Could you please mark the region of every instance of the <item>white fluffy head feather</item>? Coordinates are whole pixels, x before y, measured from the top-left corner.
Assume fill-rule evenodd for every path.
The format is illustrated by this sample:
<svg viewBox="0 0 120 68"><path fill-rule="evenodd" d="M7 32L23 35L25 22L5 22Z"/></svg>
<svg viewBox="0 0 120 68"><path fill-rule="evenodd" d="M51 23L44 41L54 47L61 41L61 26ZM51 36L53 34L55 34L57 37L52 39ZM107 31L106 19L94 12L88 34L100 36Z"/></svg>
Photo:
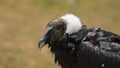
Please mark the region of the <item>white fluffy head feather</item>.
<svg viewBox="0 0 120 68"><path fill-rule="evenodd" d="M76 16L72 14L65 14L65 15L60 17L60 18L65 20L67 23L67 28L65 33L71 34L76 32L80 30L82 27L82 23L81 23L79 18Z"/></svg>

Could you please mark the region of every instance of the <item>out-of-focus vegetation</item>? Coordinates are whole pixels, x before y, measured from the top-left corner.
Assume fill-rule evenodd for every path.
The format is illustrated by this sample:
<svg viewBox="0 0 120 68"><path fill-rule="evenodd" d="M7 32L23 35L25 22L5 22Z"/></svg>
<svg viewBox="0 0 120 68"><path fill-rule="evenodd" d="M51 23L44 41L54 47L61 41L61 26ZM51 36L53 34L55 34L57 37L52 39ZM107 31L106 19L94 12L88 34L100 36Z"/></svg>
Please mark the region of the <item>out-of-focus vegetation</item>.
<svg viewBox="0 0 120 68"><path fill-rule="evenodd" d="M0 0L0 68L60 68L56 63L55 65L53 58L55 57L48 51L50 50L46 47L45 47L41 50L38 49L37 44L39 39L42 35L45 29L45 27L48 21L66 13L73 13L80 17L82 22L90 27L100 27L111 31L115 33L120 34L120 4L120 0Z"/></svg>

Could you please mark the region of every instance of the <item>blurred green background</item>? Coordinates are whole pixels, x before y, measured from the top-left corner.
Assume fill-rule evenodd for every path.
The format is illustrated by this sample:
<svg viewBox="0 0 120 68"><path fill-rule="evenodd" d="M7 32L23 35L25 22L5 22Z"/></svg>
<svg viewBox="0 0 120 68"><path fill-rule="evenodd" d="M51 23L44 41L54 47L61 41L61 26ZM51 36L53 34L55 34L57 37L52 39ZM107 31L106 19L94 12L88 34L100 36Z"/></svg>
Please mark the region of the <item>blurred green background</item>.
<svg viewBox="0 0 120 68"><path fill-rule="evenodd" d="M41 50L39 50L37 46L38 42L38 41L42 35L45 29L46 24L52 19L56 18L67 13L72 13L76 15L81 18L81 21L89 27L101 27L101 28L109 30L115 33L120 34L120 4L120 0L0 0L0 68L59 68L61 67L56 64L55 64L53 59L54 57L54 55L50 53L48 48L46 47L48 46L45 47Z"/></svg>

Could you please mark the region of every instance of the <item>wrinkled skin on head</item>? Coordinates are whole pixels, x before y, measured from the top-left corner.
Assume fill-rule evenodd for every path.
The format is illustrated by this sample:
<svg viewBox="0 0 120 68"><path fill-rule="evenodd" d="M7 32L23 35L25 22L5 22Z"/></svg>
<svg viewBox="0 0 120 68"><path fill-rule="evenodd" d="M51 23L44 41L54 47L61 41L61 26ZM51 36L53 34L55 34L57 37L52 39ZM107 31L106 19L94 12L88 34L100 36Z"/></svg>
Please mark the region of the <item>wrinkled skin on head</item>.
<svg viewBox="0 0 120 68"><path fill-rule="evenodd" d="M66 26L66 21L62 19L56 19L51 21L50 21L47 26L46 31L41 39L40 39L38 47L41 48L46 44L51 44L56 41L60 41L64 35L65 34Z"/></svg>

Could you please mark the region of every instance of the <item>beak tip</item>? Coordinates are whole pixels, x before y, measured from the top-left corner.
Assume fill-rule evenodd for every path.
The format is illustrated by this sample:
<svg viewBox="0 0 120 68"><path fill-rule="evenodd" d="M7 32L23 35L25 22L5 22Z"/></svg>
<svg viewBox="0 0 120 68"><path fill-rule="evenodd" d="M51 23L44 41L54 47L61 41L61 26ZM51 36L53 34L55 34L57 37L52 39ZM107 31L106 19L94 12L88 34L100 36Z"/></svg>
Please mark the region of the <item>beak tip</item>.
<svg viewBox="0 0 120 68"><path fill-rule="evenodd" d="M44 41L40 41L38 44L38 48L41 49L43 46L44 48L45 42Z"/></svg>

